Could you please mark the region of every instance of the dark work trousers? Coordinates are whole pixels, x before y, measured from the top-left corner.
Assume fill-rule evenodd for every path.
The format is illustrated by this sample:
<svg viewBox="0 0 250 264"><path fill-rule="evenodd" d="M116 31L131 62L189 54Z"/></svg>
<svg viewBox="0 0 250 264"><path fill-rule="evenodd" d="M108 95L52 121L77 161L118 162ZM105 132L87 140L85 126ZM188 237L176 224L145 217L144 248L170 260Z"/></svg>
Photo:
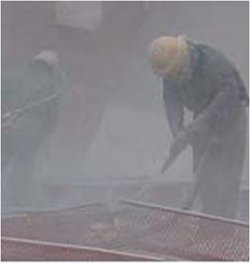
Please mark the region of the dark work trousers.
<svg viewBox="0 0 250 264"><path fill-rule="evenodd" d="M202 204L202 209L203 213L211 215L220 216L226 218L235 219L237 212L237 206L240 189L241 178L243 170L243 165L245 157L246 144L247 122L247 115L245 107L242 105L239 109L238 115L231 128L213 142L202 143L202 139L198 139L193 143L194 163L194 173L196 173L196 179L199 183L199 189L198 194ZM213 137L207 137L209 135L203 135L203 139L207 138L211 139Z"/></svg>

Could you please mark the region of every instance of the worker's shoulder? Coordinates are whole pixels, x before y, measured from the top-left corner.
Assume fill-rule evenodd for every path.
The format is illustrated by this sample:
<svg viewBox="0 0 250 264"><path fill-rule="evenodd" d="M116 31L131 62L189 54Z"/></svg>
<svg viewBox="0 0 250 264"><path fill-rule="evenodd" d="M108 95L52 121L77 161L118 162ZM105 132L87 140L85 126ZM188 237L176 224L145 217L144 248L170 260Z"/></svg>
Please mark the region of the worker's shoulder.
<svg viewBox="0 0 250 264"><path fill-rule="evenodd" d="M201 43L200 43L195 44L195 45L199 52L201 58L200 58L203 71L206 75L219 80L226 79L230 79L234 78L237 74L237 70L236 68L229 58L220 50L209 45Z"/></svg>
<svg viewBox="0 0 250 264"><path fill-rule="evenodd" d="M206 64L213 66L227 67L227 68L231 69L235 68L234 65L228 57L229 56L226 56L224 52L223 52L219 49L203 43L195 43L196 48L199 50L200 54L203 58L203 62Z"/></svg>

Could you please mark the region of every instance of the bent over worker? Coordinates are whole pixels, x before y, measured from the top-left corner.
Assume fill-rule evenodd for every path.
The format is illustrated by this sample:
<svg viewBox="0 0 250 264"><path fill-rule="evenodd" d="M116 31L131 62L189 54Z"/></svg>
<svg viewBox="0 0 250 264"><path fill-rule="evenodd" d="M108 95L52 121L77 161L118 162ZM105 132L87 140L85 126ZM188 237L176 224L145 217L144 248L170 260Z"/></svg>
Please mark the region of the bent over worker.
<svg viewBox="0 0 250 264"><path fill-rule="evenodd" d="M196 177L197 195L201 200L204 213L229 218L235 218L237 211L237 203L239 192L245 152L247 123L246 108L248 104L248 94L239 73L229 60L222 53L207 45L193 42L181 36L175 37L164 36L155 40L151 45L150 54L151 63L153 72L163 78L163 96L166 113L173 137L173 141L170 147L170 155L175 156L191 144L193 151L193 170ZM185 107L193 113L193 121L184 128L184 111Z"/></svg>
<svg viewBox="0 0 250 264"><path fill-rule="evenodd" d="M52 51L47 50L40 53L31 60L28 64L18 68L9 70L2 75L2 154L1 165L3 174L2 183L3 202L8 206L15 206L24 205L31 200L30 195L32 192L32 184L34 180L33 170L34 170L36 156L40 148L46 140L52 133L57 123L59 93L62 85L62 75L60 70L56 53Z"/></svg>

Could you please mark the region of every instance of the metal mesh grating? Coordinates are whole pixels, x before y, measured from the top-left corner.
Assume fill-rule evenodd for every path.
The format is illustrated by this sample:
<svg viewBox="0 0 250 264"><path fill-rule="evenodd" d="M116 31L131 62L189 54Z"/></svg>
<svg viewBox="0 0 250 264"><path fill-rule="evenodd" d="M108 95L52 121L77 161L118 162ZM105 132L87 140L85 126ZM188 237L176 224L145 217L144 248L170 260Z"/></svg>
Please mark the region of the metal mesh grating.
<svg viewBox="0 0 250 264"><path fill-rule="evenodd" d="M16 261L77 261L153 261L158 259L151 258L147 258L143 256L128 254L117 252L93 248L79 247L67 245L59 244L47 243L34 241L6 238L2 237L1 241L2 245L2 261L9 261L7 260Z"/></svg>
<svg viewBox="0 0 250 264"><path fill-rule="evenodd" d="M127 235L130 245L136 248L142 248L160 255L166 254L189 260L237 260L245 261L249 259L249 226L242 223L219 218L215 218L207 216L185 212L163 207L130 201L124 201L123 205L128 212L126 216L130 224L129 228L127 228Z"/></svg>
<svg viewBox="0 0 250 264"><path fill-rule="evenodd" d="M154 259L167 259L176 258L190 260L248 260L248 232L249 228L248 225L236 222L178 211L172 209L129 201L123 201L117 206L115 211L111 212L107 206L100 204L91 204L81 207L51 212L37 213L13 216L6 217L2 219L2 236L9 238L24 239L75 246L89 247L115 251L125 255L128 254L143 256ZM47 245L42 247L40 244L41 251L45 246L44 259L47 255L46 251L49 247L50 257L54 255L50 252L64 251L67 256L73 260L81 256L81 260L89 260L88 256L92 256L94 260L98 260L101 253L94 258L94 254L80 255L78 249L64 249ZM5 256L10 256L9 252L13 252L13 245L3 240L2 247L2 258L8 258ZM36 250L31 248L31 241L29 244L30 250L36 251L38 247L35 242L33 243ZM22 251L28 244L16 245ZM69 255L66 254L67 250L71 252ZM17 249L16 254L20 254ZM102 260L107 260L104 256ZM74 259L74 251L76 255Z"/></svg>

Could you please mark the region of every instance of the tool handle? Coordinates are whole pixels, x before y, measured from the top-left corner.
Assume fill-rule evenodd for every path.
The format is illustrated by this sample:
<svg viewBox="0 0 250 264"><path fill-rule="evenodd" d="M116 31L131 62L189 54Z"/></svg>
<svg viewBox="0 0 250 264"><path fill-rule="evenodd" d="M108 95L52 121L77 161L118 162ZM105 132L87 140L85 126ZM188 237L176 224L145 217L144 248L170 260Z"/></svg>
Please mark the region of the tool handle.
<svg viewBox="0 0 250 264"><path fill-rule="evenodd" d="M179 152L174 154L174 155L170 153L170 154L165 161L160 172L162 174L167 170L170 168L170 167L174 162L181 152L180 150Z"/></svg>
<svg viewBox="0 0 250 264"><path fill-rule="evenodd" d="M17 108L12 111L13 112L8 112L3 115L3 119L7 119L7 121L4 121L2 124L2 128L8 127L10 125L17 119L27 112L31 110L36 107L40 106L49 102L56 99L59 95L59 93L55 93L50 96L49 96L42 100L35 102L32 103L22 108Z"/></svg>

